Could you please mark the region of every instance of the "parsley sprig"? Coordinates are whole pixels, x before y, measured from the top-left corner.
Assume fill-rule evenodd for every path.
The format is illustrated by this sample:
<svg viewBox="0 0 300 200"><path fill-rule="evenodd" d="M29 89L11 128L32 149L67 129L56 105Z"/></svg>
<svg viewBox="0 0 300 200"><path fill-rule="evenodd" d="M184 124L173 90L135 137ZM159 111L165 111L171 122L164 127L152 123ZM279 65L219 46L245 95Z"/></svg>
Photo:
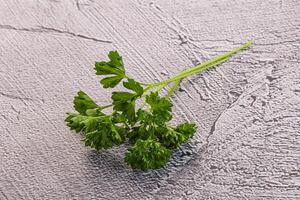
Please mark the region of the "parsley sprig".
<svg viewBox="0 0 300 200"><path fill-rule="evenodd" d="M174 127L169 123L172 118L172 104L170 100L171 97L178 87L183 79L194 74L199 73L214 67L228 60L234 54L249 47L253 41L248 41L247 43L224 54L185 70L178 74L168 79L158 82L150 84L140 82L131 78L126 74L122 58L117 51L111 51L108 55L109 61L95 62L96 75L100 75L103 78L99 81L104 88L113 88L122 82L125 91L113 91L111 97L112 103L107 105L99 105L83 91L79 91L73 102L76 113L67 113L66 122L70 129L83 133L83 140L86 146L89 146L97 150L111 148L116 145L129 141L131 145L125 155L125 160L132 168L144 170L161 168L166 165L172 154L172 149L176 148L185 142L195 134L197 128L194 123L185 122ZM173 84L166 96L160 96L159 91L168 85ZM110 107L112 111L108 114L102 111ZM137 104L138 99L142 100L143 104Z"/></svg>

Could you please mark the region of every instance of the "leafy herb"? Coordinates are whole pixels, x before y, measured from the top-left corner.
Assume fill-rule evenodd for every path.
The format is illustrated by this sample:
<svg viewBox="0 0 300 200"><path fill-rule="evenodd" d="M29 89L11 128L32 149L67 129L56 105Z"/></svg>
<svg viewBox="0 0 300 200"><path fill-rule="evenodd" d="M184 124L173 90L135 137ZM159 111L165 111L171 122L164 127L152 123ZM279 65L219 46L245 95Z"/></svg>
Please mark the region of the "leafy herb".
<svg viewBox="0 0 300 200"><path fill-rule="evenodd" d="M168 149L162 146L161 143L154 139L148 138L150 139L143 140L139 139L128 151L125 155L125 161L132 166L132 168L140 169L144 170L149 169L156 169L165 166L169 159L171 155L171 151Z"/></svg>
<svg viewBox="0 0 300 200"><path fill-rule="evenodd" d="M178 74L166 80L151 84L141 83L127 76L125 70L122 58L117 51L112 51L108 53L109 61L95 62L96 75L102 76L101 83L104 88L113 88L122 82L123 86L126 91L113 91L111 97L112 103L108 105L97 105L84 91L79 91L73 102L76 113L67 113L66 122L70 129L82 133L85 145L98 150L111 148L128 140L132 146L128 150L125 155L125 160L132 168L144 170L161 168L166 165L172 154L172 149L178 147L192 137L195 133L197 128L195 124L186 122L173 127L169 123L172 118L172 105L170 98L180 84L182 80L188 76L199 73L216 66L226 61L234 54L249 47L252 43L252 40L241 46L213 59L185 70ZM166 96L160 96L158 91L172 83L174 83ZM111 114L107 114L102 111L108 108L112 108ZM137 104L138 99L142 100L142 104Z"/></svg>
<svg viewBox="0 0 300 200"><path fill-rule="evenodd" d="M82 91L79 91L78 94L78 96L75 96L74 101L73 100L75 110L79 112L80 114L85 115L86 115L86 111L89 109L93 109L98 107L96 103L86 94Z"/></svg>
<svg viewBox="0 0 300 200"><path fill-rule="evenodd" d="M112 88L122 81L122 79L126 77L125 75L125 71L122 58L117 51L113 51L109 52L108 56L110 60L109 62L102 61L100 62L96 62L95 65L96 75L111 75L104 78L99 82L103 85L104 88Z"/></svg>

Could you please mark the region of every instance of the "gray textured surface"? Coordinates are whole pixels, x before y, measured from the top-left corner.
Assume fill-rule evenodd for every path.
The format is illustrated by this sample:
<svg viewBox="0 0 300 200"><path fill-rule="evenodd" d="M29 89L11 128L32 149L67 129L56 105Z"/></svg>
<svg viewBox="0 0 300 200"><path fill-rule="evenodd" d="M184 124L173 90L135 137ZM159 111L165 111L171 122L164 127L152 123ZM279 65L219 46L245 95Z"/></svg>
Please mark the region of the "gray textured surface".
<svg viewBox="0 0 300 200"><path fill-rule="evenodd" d="M43 1L33 0L0 0L0 7L0 195L0 199L194 199L300 199L300 62L300 2L296 0L268 1L251 0L235 1L230 0L140 1L77 0L72 1L54 0ZM80 136L71 133L64 123L65 112L72 110L72 98L80 88L104 104L110 93L99 88L98 78L94 75L93 66L94 60L104 60L109 50L118 49L123 55L128 71L134 76L146 82L163 79L179 71L237 46L249 39L255 39L255 45L250 49L235 56L229 61L218 68L201 75L194 76L183 82L181 91L174 96L176 120L188 119L197 122L200 129L191 142L177 151L173 159L165 169L149 172L132 172L123 162L122 152L124 148L98 153L84 147L80 141Z"/></svg>

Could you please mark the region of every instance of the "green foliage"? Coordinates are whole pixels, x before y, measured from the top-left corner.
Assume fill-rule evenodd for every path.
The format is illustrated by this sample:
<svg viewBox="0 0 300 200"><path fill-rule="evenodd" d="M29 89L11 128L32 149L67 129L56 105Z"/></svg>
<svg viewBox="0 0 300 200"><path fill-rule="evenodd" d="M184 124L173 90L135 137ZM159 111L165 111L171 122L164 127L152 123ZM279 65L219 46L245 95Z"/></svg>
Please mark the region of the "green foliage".
<svg viewBox="0 0 300 200"><path fill-rule="evenodd" d="M106 62L105 61L97 62L95 64L96 75L104 75L108 76L104 78L99 82L103 85L104 88L113 88L122 81L122 80L125 76L125 71L122 58L117 51L110 51L108 55L110 61Z"/></svg>
<svg viewBox="0 0 300 200"><path fill-rule="evenodd" d="M123 83L124 87L127 88L127 89L135 92L136 97L140 97L143 94L144 90L142 86L140 85L141 84L132 79L128 79L128 81Z"/></svg>
<svg viewBox="0 0 300 200"><path fill-rule="evenodd" d="M143 92L144 91L142 86L137 82L132 79L128 79L128 81L123 83L124 87L133 92L122 92L124 91L113 92L111 97L113 101L113 109L122 113L128 120L128 122L134 122L136 116L135 115L135 103L136 99L142 96Z"/></svg>
<svg viewBox="0 0 300 200"><path fill-rule="evenodd" d="M79 91L73 102L76 113L67 113L66 123L71 129L82 133L84 144L97 150L111 148L124 142L129 140L131 146L125 154L125 160L132 168L144 170L151 169L157 169L165 166L172 154L172 149L176 148L185 142L195 134L197 128L195 124L186 122L178 125L174 128L168 124L172 117L172 104L169 99L180 83L182 79L193 74L198 73L213 67L229 59L229 57L239 51L248 47L252 42L250 41L242 46L222 55L186 70L166 80L151 84L141 83L128 77L125 73L124 64L122 58L117 51L112 51L108 53L109 61L101 61L95 63L96 75L103 76L100 82L104 88L113 88L120 83L123 82L124 91L113 91L111 97L112 103L108 105L102 106L97 105L86 93ZM159 90L171 83L175 83L167 95L163 97L159 95ZM104 114L109 112L102 111L110 107L110 114ZM141 104L136 101L141 99Z"/></svg>
<svg viewBox="0 0 300 200"><path fill-rule="evenodd" d="M128 150L125 155L125 161L129 164L130 164L132 168L137 169L145 170L148 169L157 169L162 167L165 166L172 154L170 150L162 146L159 142L152 139L142 140L139 139L133 146L133 147Z"/></svg>
<svg viewBox="0 0 300 200"><path fill-rule="evenodd" d="M125 128L119 126L112 121L114 120L112 116L108 116L102 113L97 116L86 116L79 114L72 113L68 113L68 115L65 121L66 121L71 130L78 132L82 131L84 137L83 140L86 146L89 146L98 150L104 148L102 149L106 149L110 148L115 145L122 143L125 139Z"/></svg>
<svg viewBox="0 0 300 200"><path fill-rule="evenodd" d="M184 137L184 142L186 141L194 135L197 129L196 125L193 123L182 123L184 124L179 124L175 129L175 131L181 133Z"/></svg>
<svg viewBox="0 0 300 200"><path fill-rule="evenodd" d="M123 142L125 138L125 129L112 123L110 116L105 116L103 117L98 117L90 118L86 120L83 122L85 126L85 137L84 141L86 146L89 146L98 150L103 148L106 149L110 148L114 145L119 144Z"/></svg>
<svg viewBox="0 0 300 200"><path fill-rule="evenodd" d="M195 124L189 123L185 123L178 125L175 129L170 127L162 127L158 129L157 130L157 136L162 144L169 147L177 147L188 140L190 138L194 135L196 131L196 127Z"/></svg>
<svg viewBox="0 0 300 200"><path fill-rule="evenodd" d="M65 120L67 124L67 126L69 126L71 130L75 130L77 133L84 129L84 124L82 123L85 119L86 121L87 116L79 115L81 114L71 113L67 113L68 116L67 117Z"/></svg>
<svg viewBox="0 0 300 200"><path fill-rule="evenodd" d="M172 112L172 106L173 106L167 98L161 97L159 96L157 92L151 92L150 95L146 96L146 103L148 103L150 105L152 114L155 118L156 123L164 123L171 120L172 119L172 115L171 110Z"/></svg>
<svg viewBox="0 0 300 200"><path fill-rule="evenodd" d="M73 100L75 110L79 112L80 114L85 115L86 115L86 111L89 109L93 109L98 107L98 106L87 94L82 91L79 91L77 96L74 97L74 102Z"/></svg>
<svg viewBox="0 0 300 200"><path fill-rule="evenodd" d="M185 136L180 133L176 131L169 127L163 127L165 128L158 129L158 130L157 134L159 139L161 143L168 147L177 147L185 141Z"/></svg>

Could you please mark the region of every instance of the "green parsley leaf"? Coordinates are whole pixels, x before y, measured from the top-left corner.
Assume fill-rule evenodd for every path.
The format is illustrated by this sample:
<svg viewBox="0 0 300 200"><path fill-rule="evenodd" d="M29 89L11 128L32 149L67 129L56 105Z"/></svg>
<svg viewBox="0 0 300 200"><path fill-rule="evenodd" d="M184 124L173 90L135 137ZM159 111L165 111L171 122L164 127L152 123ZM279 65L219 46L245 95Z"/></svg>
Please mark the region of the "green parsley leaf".
<svg viewBox="0 0 300 200"><path fill-rule="evenodd" d="M127 118L128 122L132 122L135 121L135 102L133 101L128 101L124 102L122 101L116 102L114 101L113 103L114 107L112 108L116 111L119 111Z"/></svg>
<svg viewBox="0 0 300 200"><path fill-rule="evenodd" d="M87 109L85 113L86 113L87 116L91 116L95 117L96 116L101 116L105 114L101 112L101 109L103 108L99 107L98 108L92 109Z"/></svg>
<svg viewBox="0 0 300 200"><path fill-rule="evenodd" d="M113 92L112 95L112 99L115 105L116 104L124 102L131 101L133 100L133 99L136 95L132 93L126 92Z"/></svg>
<svg viewBox="0 0 300 200"><path fill-rule="evenodd" d="M185 141L185 136L182 134L169 127L165 126L167 127L160 127L155 131L157 131L156 134L158 135L159 141L163 144L168 147L177 147Z"/></svg>
<svg viewBox="0 0 300 200"><path fill-rule="evenodd" d="M122 76L113 76L111 77L107 77L102 79L100 82L103 86L105 88L113 88L118 84L120 83L123 78Z"/></svg>
<svg viewBox="0 0 300 200"><path fill-rule="evenodd" d="M138 139L145 140L150 138L155 139L157 139L155 135L155 127L150 125L144 124L141 125L136 127L133 127L128 133L127 137L129 138L129 142L132 144L135 144Z"/></svg>
<svg viewBox="0 0 300 200"><path fill-rule="evenodd" d="M75 130L77 133L84 129L84 124L82 122L87 119L87 116L79 115L81 114L71 113L67 113L68 116L67 117L65 120L66 123L67 121L67 126L69 126L71 130Z"/></svg>
<svg viewBox="0 0 300 200"><path fill-rule="evenodd" d="M144 91L142 86L140 85L141 84L132 79L128 79L128 82L125 82L123 83L124 87L135 92L136 96L138 97L142 95Z"/></svg>
<svg viewBox="0 0 300 200"><path fill-rule="evenodd" d="M193 123L186 123L188 122L180 124L175 128L175 131L180 133L185 137L184 142L186 141L194 135L197 129L197 126Z"/></svg>
<svg viewBox="0 0 300 200"><path fill-rule="evenodd" d="M125 160L132 168L137 169L145 170L148 169L157 169L162 167L166 165L172 154L172 152L168 149L164 147L158 142L152 139L148 139L146 140L137 140L133 147L128 150L125 155Z"/></svg>
<svg viewBox="0 0 300 200"><path fill-rule="evenodd" d="M108 55L108 56L110 60L109 62L102 61L100 62L96 62L95 65L96 75L111 75L111 76L104 78L100 81L104 88L112 88L119 84L125 76L125 71L122 58L117 51L110 51Z"/></svg>
<svg viewBox="0 0 300 200"><path fill-rule="evenodd" d="M135 93L127 92L114 92L113 91L111 99L112 97L114 107L112 108L116 111L119 111L127 118L129 122L133 122L135 119L135 100L143 94L143 89L141 85L137 82L132 79L128 79L128 82L125 82L123 83L124 87L134 92Z"/></svg>
<svg viewBox="0 0 300 200"><path fill-rule="evenodd" d="M151 92L149 96L148 94L146 97L146 101L151 107L152 114L156 117L156 122L159 123L164 123L171 120L172 119L172 115L171 113L173 104L172 106L171 102L166 98L162 97L159 96L157 92Z"/></svg>
<svg viewBox="0 0 300 200"><path fill-rule="evenodd" d="M99 107L87 94L82 91L79 91L77 96L74 97L74 102L73 100L75 110L79 112L80 114L85 115L87 110L90 109L98 108Z"/></svg>
<svg viewBox="0 0 300 200"><path fill-rule="evenodd" d="M126 116L123 115L117 112L114 112L112 115L112 122L116 124L121 123L125 123L127 120Z"/></svg>
<svg viewBox="0 0 300 200"><path fill-rule="evenodd" d="M109 59L110 59L110 63L111 65L119 68L124 69L123 65L123 61L122 58L117 51L110 51L108 55Z"/></svg>
<svg viewBox="0 0 300 200"><path fill-rule="evenodd" d="M107 117L89 118L83 122L85 125L85 136L84 141L86 146L89 146L98 150L103 148L106 149L110 148L114 145L120 144L120 143L124 141L125 137L125 132L124 128L117 126L116 125L112 123L110 116L105 116Z"/></svg>

